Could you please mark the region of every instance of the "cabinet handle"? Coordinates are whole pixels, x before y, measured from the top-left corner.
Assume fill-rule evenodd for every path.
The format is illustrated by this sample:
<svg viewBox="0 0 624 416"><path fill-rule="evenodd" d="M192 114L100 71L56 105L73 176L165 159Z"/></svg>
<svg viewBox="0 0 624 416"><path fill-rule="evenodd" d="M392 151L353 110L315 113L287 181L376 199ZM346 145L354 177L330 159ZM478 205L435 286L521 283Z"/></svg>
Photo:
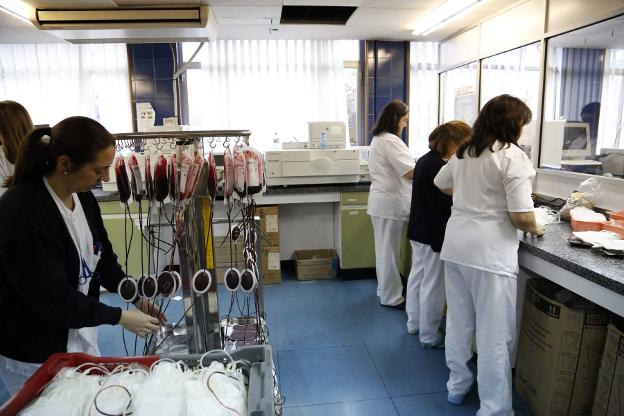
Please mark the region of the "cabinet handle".
<svg viewBox="0 0 624 416"><path fill-rule="evenodd" d="M355 202L358 200L355 198L347 198L347 201L350 202Z"/></svg>
<svg viewBox="0 0 624 416"><path fill-rule="evenodd" d="M359 215L361 213L358 211L350 211L349 210L348 215L353 216Z"/></svg>

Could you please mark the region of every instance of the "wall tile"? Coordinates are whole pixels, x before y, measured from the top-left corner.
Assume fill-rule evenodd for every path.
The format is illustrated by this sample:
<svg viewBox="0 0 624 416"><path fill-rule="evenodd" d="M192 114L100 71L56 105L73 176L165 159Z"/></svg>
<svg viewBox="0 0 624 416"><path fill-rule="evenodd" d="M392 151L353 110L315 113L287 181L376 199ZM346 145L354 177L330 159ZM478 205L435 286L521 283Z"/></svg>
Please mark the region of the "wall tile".
<svg viewBox="0 0 624 416"><path fill-rule="evenodd" d="M153 80L138 80L134 81L135 89L135 98L138 100L143 100L143 101L155 98L155 86Z"/></svg>
<svg viewBox="0 0 624 416"><path fill-rule="evenodd" d="M133 80L154 80L154 61L151 59L134 59L133 74Z"/></svg>
<svg viewBox="0 0 624 416"><path fill-rule="evenodd" d="M128 46L130 47L131 55L134 59L153 59L153 48L152 44L133 44Z"/></svg>

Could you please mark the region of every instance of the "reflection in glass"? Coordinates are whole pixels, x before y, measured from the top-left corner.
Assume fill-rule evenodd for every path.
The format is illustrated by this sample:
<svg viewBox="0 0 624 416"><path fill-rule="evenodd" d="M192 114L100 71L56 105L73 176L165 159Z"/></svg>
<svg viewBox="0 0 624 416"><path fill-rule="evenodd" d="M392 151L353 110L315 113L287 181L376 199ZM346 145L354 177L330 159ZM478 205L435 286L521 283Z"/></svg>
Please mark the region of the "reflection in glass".
<svg viewBox="0 0 624 416"><path fill-rule="evenodd" d="M477 63L471 63L445 72L440 75L440 88L442 123L454 120L461 120L472 125L476 119L478 113L477 92Z"/></svg>
<svg viewBox="0 0 624 416"><path fill-rule="evenodd" d="M622 138L624 119L624 15L553 38L548 41L548 52L540 160L540 165L544 167L624 178L624 142Z"/></svg>
<svg viewBox="0 0 624 416"><path fill-rule="evenodd" d="M519 141L520 146L531 159L532 146L535 138L535 130L538 102L538 97L540 74L540 43L535 43L484 59L481 63L481 107L493 97L503 94L513 95L524 101L529 107L533 113L533 120L524 129Z"/></svg>

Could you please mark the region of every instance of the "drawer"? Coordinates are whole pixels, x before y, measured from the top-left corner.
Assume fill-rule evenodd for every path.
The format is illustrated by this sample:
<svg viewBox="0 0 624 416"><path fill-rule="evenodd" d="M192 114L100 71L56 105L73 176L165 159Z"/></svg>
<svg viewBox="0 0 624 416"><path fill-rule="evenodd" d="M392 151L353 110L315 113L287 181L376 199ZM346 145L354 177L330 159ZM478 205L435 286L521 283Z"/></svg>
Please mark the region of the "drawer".
<svg viewBox="0 0 624 416"><path fill-rule="evenodd" d="M346 205L366 205L368 200L368 192L347 192L345 193L341 193L341 204Z"/></svg>

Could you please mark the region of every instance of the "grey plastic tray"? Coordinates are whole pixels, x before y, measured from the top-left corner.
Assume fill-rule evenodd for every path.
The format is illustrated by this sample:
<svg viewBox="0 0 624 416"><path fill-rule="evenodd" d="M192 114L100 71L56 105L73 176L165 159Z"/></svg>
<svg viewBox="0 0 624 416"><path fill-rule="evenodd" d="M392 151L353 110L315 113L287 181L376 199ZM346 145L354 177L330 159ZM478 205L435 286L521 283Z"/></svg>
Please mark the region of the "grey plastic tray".
<svg viewBox="0 0 624 416"><path fill-rule="evenodd" d="M251 346L243 347L231 353L232 357L236 360L248 360L252 365L250 370L249 379L247 409L247 416L275 416L274 398L273 394L274 390L272 368L273 370L272 351L270 345L262 345L260 346ZM176 360L181 360L186 362L191 366L197 365L202 354L195 354L193 355L163 355L160 357L167 357ZM222 353L215 352L208 355L204 358L204 366L215 360L227 360L227 356Z"/></svg>

